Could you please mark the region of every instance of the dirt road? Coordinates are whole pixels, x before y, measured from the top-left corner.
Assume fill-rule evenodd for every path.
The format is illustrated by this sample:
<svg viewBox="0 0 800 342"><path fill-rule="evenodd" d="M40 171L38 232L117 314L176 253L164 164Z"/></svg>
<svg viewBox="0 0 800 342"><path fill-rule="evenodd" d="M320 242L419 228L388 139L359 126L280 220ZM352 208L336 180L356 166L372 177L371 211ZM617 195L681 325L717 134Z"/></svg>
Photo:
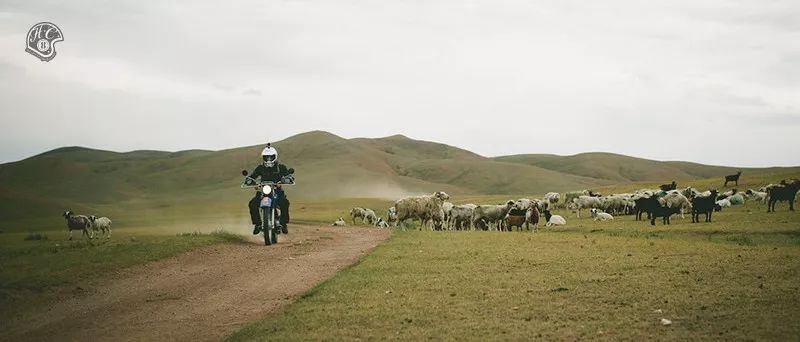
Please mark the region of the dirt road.
<svg viewBox="0 0 800 342"><path fill-rule="evenodd" d="M265 247L262 240L252 239L250 243L217 245L167 259L132 268L100 282L105 284L82 295L71 296L26 316L19 321L8 322L0 339L47 341L158 341L170 340L187 341L218 341L247 323L274 313L320 282L331 277L339 270L353 263L389 236L388 230L353 228L340 228L292 225L289 236L280 235L281 241L277 246Z"/></svg>

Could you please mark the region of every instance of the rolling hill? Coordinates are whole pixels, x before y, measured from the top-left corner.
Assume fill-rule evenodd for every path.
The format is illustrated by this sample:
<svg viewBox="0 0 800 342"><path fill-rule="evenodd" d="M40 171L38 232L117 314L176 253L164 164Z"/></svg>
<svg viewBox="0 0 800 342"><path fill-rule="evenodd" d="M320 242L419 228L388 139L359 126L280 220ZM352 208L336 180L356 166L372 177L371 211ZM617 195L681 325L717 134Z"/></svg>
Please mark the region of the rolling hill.
<svg viewBox="0 0 800 342"><path fill-rule="evenodd" d="M606 153L587 153L571 156L534 154L487 158L465 150L439 143L415 140L399 135L374 139L359 138L347 139L325 132L311 131L276 142L282 161L297 170L298 184L290 189L291 198L301 200L360 197L393 199L408 195L443 190L455 195L508 194L539 194L549 191L562 191L645 181L687 180L716 177L734 172L740 168L703 165L683 162L662 162ZM171 216L178 220L188 214L201 218L209 211L194 209L211 207L221 211L240 211L251 192L238 189L241 169L251 170L259 161L260 145L216 151L194 150L176 152L136 151L121 153L77 147L60 148L20 161L0 165L0 227L29 223L36 226L39 217L69 208L81 212L125 212L132 221L141 214ZM799 172L800 168L742 169L745 174Z"/></svg>

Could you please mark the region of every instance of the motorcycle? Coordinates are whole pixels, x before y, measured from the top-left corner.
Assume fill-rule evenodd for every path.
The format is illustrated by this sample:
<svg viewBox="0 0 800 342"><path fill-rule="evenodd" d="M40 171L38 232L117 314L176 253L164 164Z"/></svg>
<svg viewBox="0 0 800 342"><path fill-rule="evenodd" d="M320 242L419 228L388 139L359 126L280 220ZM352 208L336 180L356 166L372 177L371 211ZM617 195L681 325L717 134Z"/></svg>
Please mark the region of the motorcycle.
<svg viewBox="0 0 800 342"><path fill-rule="evenodd" d="M276 217L278 217L278 207L275 203L275 200L273 188L276 186L291 185L295 184L293 175L288 175L282 178L279 182L263 181L259 182L249 176L247 171L243 169L242 174L245 178L240 187L243 189L256 189L262 192L263 195L260 203L261 227L264 237L264 241L267 246L277 243L278 227L276 223Z"/></svg>

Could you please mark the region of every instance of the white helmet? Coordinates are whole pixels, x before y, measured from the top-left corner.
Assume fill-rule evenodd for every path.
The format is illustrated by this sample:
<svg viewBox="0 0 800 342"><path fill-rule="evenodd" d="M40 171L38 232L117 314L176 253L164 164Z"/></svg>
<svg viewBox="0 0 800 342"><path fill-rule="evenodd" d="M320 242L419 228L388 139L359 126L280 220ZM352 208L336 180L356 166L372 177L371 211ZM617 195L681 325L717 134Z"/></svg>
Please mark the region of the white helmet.
<svg viewBox="0 0 800 342"><path fill-rule="evenodd" d="M278 155L277 151L275 148L271 147L271 143L268 143L266 147L262 150L262 159L264 163L264 165L268 167L272 167L277 163Z"/></svg>

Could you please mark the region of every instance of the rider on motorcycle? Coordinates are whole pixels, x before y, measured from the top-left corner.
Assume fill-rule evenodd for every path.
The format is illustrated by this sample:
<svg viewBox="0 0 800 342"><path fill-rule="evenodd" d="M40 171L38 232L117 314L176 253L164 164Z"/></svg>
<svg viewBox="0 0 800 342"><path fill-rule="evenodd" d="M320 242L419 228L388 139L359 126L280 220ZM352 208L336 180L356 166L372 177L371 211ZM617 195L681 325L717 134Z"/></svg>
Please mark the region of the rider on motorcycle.
<svg viewBox="0 0 800 342"><path fill-rule="evenodd" d="M277 150L268 143L262 151L262 164L256 167L249 176L256 182L260 176L260 181L278 183L286 177L292 174L294 170L286 167L286 165L279 163ZM273 191L275 197L275 201L280 211L279 223L284 234L288 234L288 229L287 224L289 220L289 201L280 185L276 184ZM256 189L255 195L250 201L248 206L254 228L253 234L256 235L261 231L261 219L259 209L261 200L264 195L260 189Z"/></svg>

